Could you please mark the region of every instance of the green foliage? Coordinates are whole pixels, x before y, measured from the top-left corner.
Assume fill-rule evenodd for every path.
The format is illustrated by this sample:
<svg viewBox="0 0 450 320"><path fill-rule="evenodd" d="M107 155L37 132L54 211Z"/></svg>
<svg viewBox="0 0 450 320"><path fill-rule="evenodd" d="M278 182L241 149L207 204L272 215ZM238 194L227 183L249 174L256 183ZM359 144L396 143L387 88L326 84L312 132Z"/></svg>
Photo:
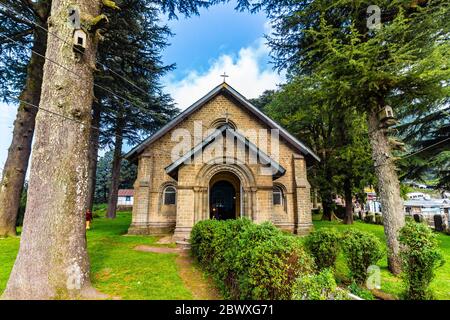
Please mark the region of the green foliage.
<svg viewBox="0 0 450 320"><path fill-rule="evenodd" d="M375 224L382 225L383 225L383 216L380 214L375 214Z"/></svg>
<svg viewBox="0 0 450 320"><path fill-rule="evenodd" d="M315 229L326 228L333 228L341 232L351 229L356 229L374 234L380 241L383 245L384 256L377 263L381 270L381 290L395 297L401 298L404 290L401 279L389 272L387 268L386 247L386 237L382 226L364 223L357 221L352 225L347 225L340 222L334 221L313 220ZM436 276L432 282L430 288L433 292L436 299L443 300L448 300L450 297L450 273L444 271L444 267L436 273ZM351 283L348 267L345 260L346 256L342 254L338 256L336 267L334 272L337 283ZM445 260L450 262L450 236L440 233L435 233L438 240L440 250Z"/></svg>
<svg viewBox="0 0 450 320"><path fill-rule="evenodd" d="M111 178L113 155L113 151L107 151L103 156L99 158L97 165L96 177L95 198L94 198L96 203L106 203L108 200L109 191L109 187L111 183ZM120 183L119 188L124 189L132 188L137 174L137 167L135 164L131 163L125 159L121 160L120 177Z"/></svg>
<svg viewBox="0 0 450 320"><path fill-rule="evenodd" d="M381 244L378 238L374 234L354 229L350 229L344 233L343 238L342 245L352 279L353 279L360 284L364 283L367 277L367 270L370 265L375 265L377 262L383 255Z"/></svg>
<svg viewBox="0 0 450 320"><path fill-rule="evenodd" d="M298 76L282 87L272 98L271 102L262 110L277 121L293 134L307 143L322 160L318 163L314 163L308 173L309 180L313 187L317 188L324 207L324 214L329 214L334 205L332 198L333 193L344 194L346 186L354 194L363 192L364 187L375 183L369 143L367 136L367 128L365 115L349 109L343 109L340 103L334 102L333 97L337 94L326 90L324 80L311 76ZM343 185L347 180L347 186Z"/></svg>
<svg viewBox="0 0 450 320"><path fill-rule="evenodd" d="M209 220L199 222L194 227L191 234L191 240L192 254L201 264L204 268L212 274L217 284L226 298L237 299L291 299L293 291L293 283L300 274L312 272L313 268L312 258L306 253L299 239L284 233L269 223L264 223L260 225L255 224L246 219L221 221Z"/></svg>
<svg viewBox="0 0 450 320"><path fill-rule="evenodd" d="M368 290L364 288L363 288L355 282L353 282L348 286L348 290L353 294L365 300L375 300L375 298L372 293Z"/></svg>
<svg viewBox="0 0 450 320"><path fill-rule="evenodd" d="M91 230L87 231L87 243L90 263L91 280L94 287L99 291L110 296L110 299L137 300L155 300L159 299L176 300L194 299L193 294L186 286L179 274L179 267L176 261L178 256L174 254L156 254L134 250L137 245L161 246L156 243L159 238L148 236L124 236L131 222L131 212L119 212L116 219L112 220L106 218L94 219ZM12 237L0 241L0 296L5 288L19 248L20 237Z"/></svg>
<svg viewBox="0 0 450 320"><path fill-rule="evenodd" d="M373 213L368 212L364 217L364 222L369 223L374 223L375 221L375 214Z"/></svg>
<svg viewBox="0 0 450 320"><path fill-rule="evenodd" d="M403 245L401 254L403 265L403 276L406 291L405 295L407 299L415 300L432 299L432 294L428 287L435 276L434 270L444 263L443 257L438 249L438 245L436 237L427 225L420 223L407 222L405 226L399 231L399 242Z"/></svg>
<svg viewBox="0 0 450 320"><path fill-rule="evenodd" d="M294 300L348 300L348 297L345 291L338 289L334 278L333 273L330 269L323 269L320 273L316 274L306 274L299 277L295 283L295 287L293 297Z"/></svg>
<svg viewBox="0 0 450 320"><path fill-rule="evenodd" d="M324 228L314 231L309 235L306 238L305 244L308 250L313 257L316 265L319 270L327 268L334 268L335 264L340 248L340 235L335 229L327 228Z"/></svg>

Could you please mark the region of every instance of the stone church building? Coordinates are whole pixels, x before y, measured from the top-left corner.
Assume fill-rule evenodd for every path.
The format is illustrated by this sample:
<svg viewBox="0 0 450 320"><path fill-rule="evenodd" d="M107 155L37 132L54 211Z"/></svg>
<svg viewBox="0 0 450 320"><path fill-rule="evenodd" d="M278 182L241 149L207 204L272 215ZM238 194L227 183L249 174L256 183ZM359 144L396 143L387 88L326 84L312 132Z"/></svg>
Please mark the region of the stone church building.
<svg viewBox="0 0 450 320"><path fill-rule="evenodd" d="M188 239L193 225L201 219L230 219L245 217L257 222L271 221L280 228L297 234L307 233L312 226L310 188L307 177L307 166L320 159L311 150L264 114L228 84L224 82L215 88L142 143L130 151L125 157L138 164L138 173L134 188L134 204L131 225L128 232L132 234L174 234L174 240L181 241ZM188 144L179 144L183 135Z"/></svg>

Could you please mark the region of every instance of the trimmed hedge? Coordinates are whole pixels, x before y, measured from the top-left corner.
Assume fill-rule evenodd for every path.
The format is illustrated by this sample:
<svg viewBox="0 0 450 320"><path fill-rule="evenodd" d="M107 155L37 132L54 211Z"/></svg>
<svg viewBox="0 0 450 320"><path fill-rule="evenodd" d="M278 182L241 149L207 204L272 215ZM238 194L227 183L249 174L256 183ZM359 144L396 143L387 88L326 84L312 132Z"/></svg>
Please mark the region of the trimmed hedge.
<svg viewBox="0 0 450 320"><path fill-rule="evenodd" d="M320 270L328 268L334 268L335 266L336 260L340 250L340 242L341 236L339 232L334 229L330 228L321 228L320 230L314 231L309 235L306 238L305 244L309 252L313 257L317 267Z"/></svg>
<svg viewBox="0 0 450 320"><path fill-rule="evenodd" d="M342 246L350 272L352 279L356 281L359 284L363 284L367 277L367 270L370 265L375 265L382 256L383 254L381 243L377 237L371 233L366 232L354 229L352 229L345 232L343 236Z"/></svg>
<svg viewBox="0 0 450 320"><path fill-rule="evenodd" d="M314 268L312 259L304 250L300 239L284 233L270 223L256 224L247 219L221 221L213 220L201 221L194 226L191 235L191 253L206 270L210 272L225 298L232 299L251 299L255 300L292 299L296 279L302 274L311 273Z"/></svg>
<svg viewBox="0 0 450 320"><path fill-rule="evenodd" d="M429 286L435 275L435 269L443 265L445 261L438 248L438 244L436 236L428 226L424 223L407 222L405 226L399 231L399 240L402 246L401 254L403 269L403 277L405 285L405 298L412 300L419 300L432 299L433 296Z"/></svg>
<svg viewBox="0 0 450 320"><path fill-rule="evenodd" d="M347 293L343 290L339 290L336 283L334 278L333 273L330 269L323 269L320 273L316 274L310 274L304 275L298 278L295 284L295 288L294 292L293 299L298 300L349 300Z"/></svg>

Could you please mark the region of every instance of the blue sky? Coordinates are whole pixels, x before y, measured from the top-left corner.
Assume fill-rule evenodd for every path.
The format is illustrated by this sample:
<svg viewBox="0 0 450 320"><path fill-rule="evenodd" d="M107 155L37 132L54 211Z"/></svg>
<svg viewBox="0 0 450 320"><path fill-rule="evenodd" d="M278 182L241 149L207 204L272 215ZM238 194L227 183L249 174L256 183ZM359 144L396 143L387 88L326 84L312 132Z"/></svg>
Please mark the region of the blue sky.
<svg viewBox="0 0 450 320"><path fill-rule="evenodd" d="M200 16L168 21L168 25L176 36L170 39L171 46L166 49L164 55L164 63L168 64L173 63L177 63L177 68L173 74L177 79L181 79L192 70L196 70L202 73L207 71L212 61L221 55L226 54L235 57L238 51L242 48L247 46L264 35L266 19L263 13L253 14L238 12L234 10L234 2L215 6L208 9L201 10Z"/></svg>
<svg viewBox="0 0 450 320"><path fill-rule="evenodd" d="M218 5L208 9L202 9L199 16L185 18L180 16L178 20L165 21L175 35L169 39L171 45L163 52L163 60L165 64L176 63L176 70L167 75L163 80L167 92L171 94L180 109L184 109L204 95L223 80L220 75L225 72L230 76L226 81L248 98L258 97L265 89L273 89L284 80L284 76L274 71L269 63L269 50L263 35L271 31L263 13L256 14L242 13L234 10L235 2ZM9 106L0 103L0 169L4 164L12 134L12 126L16 111L16 106ZM126 145L125 150L130 148Z"/></svg>

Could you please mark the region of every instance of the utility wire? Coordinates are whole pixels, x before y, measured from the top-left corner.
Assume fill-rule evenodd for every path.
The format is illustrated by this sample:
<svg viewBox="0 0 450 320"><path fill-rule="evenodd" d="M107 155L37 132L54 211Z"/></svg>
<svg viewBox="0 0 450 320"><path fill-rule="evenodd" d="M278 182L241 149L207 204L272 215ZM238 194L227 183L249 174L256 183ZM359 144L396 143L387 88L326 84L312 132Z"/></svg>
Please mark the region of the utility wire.
<svg viewBox="0 0 450 320"><path fill-rule="evenodd" d="M1 6L14 13L18 15L23 19L45 31L48 34L52 35L61 41L68 45L72 46L73 44L69 42L35 22L29 19L10 6L0 3ZM110 90L99 85L94 82L94 86L96 86L117 97L129 103L136 108L139 108L140 110L144 110L150 114L155 115L159 115L158 113L148 109L134 104L132 102L125 98L116 94ZM147 92L133 83L133 82L126 78L122 76L107 66L97 61L95 62L108 70L112 73L131 85L151 98L148 92ZM78 76L77 74L61 65L41 55L33 50L14 40L6 36L10 41L13 41L21 46L31 50L31 51L44 58L55 63L61 67L65 68L68 71ZM74 47L75 50L81 54L83 54L83 52L77 48ZM209 128L202 124L205 129L209 130Z"/></svg>
<svg viewBox="0 0 450 320"><path fill-rule="evenodd" d="M21 43L3 34L0 34L0 36L1 36L13 42L22 47L31 51L40 57L41 57L62 68L68 72L80 78L84 78L83 77L72 70L53 60L41 54ZM94 82L94 86L103 90L109 93L115 97L120 99L139 109L145 113L151 114L154 115L159 115L158 113L138 105L137 105L126 98L122 96L115 93L109 89L106 88Z"/></svg>
<svg viewBox="0 0 450 320"><path fill-rule="evenodd" d="M406 155L400 158L404 159L412 156L422 152L436 146L449 140L450 140L450 137L447 138L431 145L414 152L410 154Z"/></svg>
<svg viewBox="0 0 450 320"><path fill-rule="evenodd" d="M91 125L91 124L75 118L69 117L65 115L55 112L46 108L40 107L36 105L26 101L19 98L14 97L12 98L26 105L38 109L36 110L41 110L50 114L63 118L63 119L75 122L81 125L89 126L95 130L96 130L101 133L106 133L98 127ZM169 155L173 155L165 150L157 148L152 148L153 150L157 150ZM127 140L127 138L123 136L118 134L114 134L115 136L120 137L125 140Z"/></svg>
<svg viewBox="0 0 450 320"><path fill-rule="evenodd" d="M31 20L24 16L13 8L4 3L0 3L0 5L7 9L16 14L21 18L34 25L43 30L49 34L55 37L61 41L71 46L72 46L72 43L71 43L57 35L56 33L50 32L50 31L34 21ZM135 88L147 95L148 95L148 92L147 92L143 89L139 87L131 81L113 70L104 64L100 62L96 61L96 63L97 63L108 70L112 73L131 85ZM78 53L83 54L83 52L79 49L75 47L74 48Z"/></svg>

